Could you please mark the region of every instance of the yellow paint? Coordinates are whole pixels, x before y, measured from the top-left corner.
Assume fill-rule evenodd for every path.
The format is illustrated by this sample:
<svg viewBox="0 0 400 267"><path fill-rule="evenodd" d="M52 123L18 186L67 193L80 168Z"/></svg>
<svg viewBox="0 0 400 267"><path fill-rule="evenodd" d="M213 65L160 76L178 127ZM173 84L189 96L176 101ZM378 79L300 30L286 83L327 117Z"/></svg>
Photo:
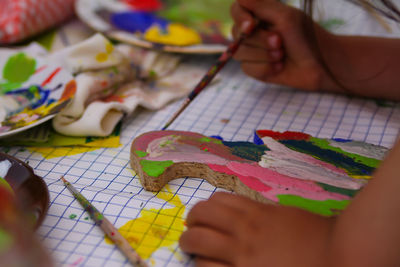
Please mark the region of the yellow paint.
<svg viewBox="0 0 400 267"><path fill-rule="evenodd" d="M90 147L111 147L115 148L120 146L120 136L113 136L107 138L95 140L91 142L84 144L83 145L83 146Z"/></svg>
<svg viewBox="0 0 400 267"><path fill-rule="evenodd" d="M104 62L108 60L108 54L103 52L99 53L96 55L96 60L99 62Z"/></svg>
<svg viewBox="0 0 400 267"><path fill-rule="evenodd" d="M351 177L355 179L371 179L372 177L373 176L363 175L348 175Z"/></svg>
<svg viewBox="0 0 400 267"><path fill-rule="evenodd" d="M96 61L100 62L104 62L108 60L109 58L109 57L114 50L113 44L108 41L106 41L105 44L105 51L107 52L101 52L96 55Z"/></svg>
<svg viewBox="0 0 400 267"><path fill-rule="evenodd" d="M27 147L28 150L32 152L36 152L41 154L43 158L48 159L59 157L69 156L92 151L99 149L99 147L88 147L78 146L74 146L72 147Z"/></svg>
<svg viewBox="0 0 400 267"><path fill-rule="evenodd" d="M192 45L201 43L201 36L194 30L177 23L172 23L167 26L167 32L163 32L162 28L161 30L157 24L151 27L145 32L144 39L153 42L165 44L181 46Z"/></svg>
<svg viewBox="0 0 400 267"><path fill-rule="evenodd" d="M180 237L181 234L184 230L184 221L183 216L185 209L185 207L178 196L173 194L166 185L166 191L160 192L155 196L158 198L167 201L167 203L173 206L172 208L150 209L143 209L138 218L135 219L128 222L119 229L120 233L126 238L131 245L143 259L149 259L155 251L163 247L173 250ZM105 237L105 241L109 244L113 244L111 240Z"/></svg>
<svg viewBox="0 0 400 267"><path fill-rule="evenodd" d="M113 46L110 42L106 42L105 46L106 50L107 53L110 54L114 51L114 47Z"/></svg>

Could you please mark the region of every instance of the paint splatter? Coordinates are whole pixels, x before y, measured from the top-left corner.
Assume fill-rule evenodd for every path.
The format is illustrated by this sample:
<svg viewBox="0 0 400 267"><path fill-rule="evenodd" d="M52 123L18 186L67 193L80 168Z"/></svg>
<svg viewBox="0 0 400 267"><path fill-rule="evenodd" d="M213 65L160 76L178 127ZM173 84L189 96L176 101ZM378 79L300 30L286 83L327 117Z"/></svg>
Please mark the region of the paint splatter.
<svg viewBox="0 0 400 267"><path fill-rule="evenodd" d="M72 220L76 218L78 216L76 214L72 214L68 216L70 217L69 218Z"/></svg>
<svg viewBox="0 0 400 267"><path fill-rule="evenodd" d="M226 124L230 122L230 120L228 119L221 119L220 122Z"/></svg>
<svg viewBox="0 0 400 267"><path fill-rule="evenodd" d="M94 151L100 149L99 147L92 147L76 146L72 146L70 147L28 147L27 149L31 152L36 152L41 154L43 158L48 159L50 159L60 157L65 157L83 153Z"/></svg>
<svg viewBox="0 0 400 267"><path fill-rule="evenodd" d="M112 44L108 41L106 41L105 44L105 52L101 52L96 55L96 60L101 63L107 61L111 55L114 50L114 48Z"/></svg>
<svg viewBox="0 0 400 267"><path fill-rule="evenodd" d="M3 78L8 82L0 86L0 95L4 93L9 90L17 88L24 82L28 80L35 71L36 67L36 60L32 58L21 52L13 55L10 57L4 66L3 71Z"/></svg>
<svg viewBox="0 0 400 267"><path fill-rule="evenodd" d="M167 206L160 209L143 209L138 218L128 222L119 229L120 232L142 258L146 260L150 258L153 253L159 249L164 247L174 251L181 234L185 229L183 216L185 209L185 207L178 196L172 193L170 189L166 186L166 191L159 192L156 196L158 198L167 201ZM105 242L112 245L112 241L106 237ZM169 206L172 208L165 208Z"/></svg>

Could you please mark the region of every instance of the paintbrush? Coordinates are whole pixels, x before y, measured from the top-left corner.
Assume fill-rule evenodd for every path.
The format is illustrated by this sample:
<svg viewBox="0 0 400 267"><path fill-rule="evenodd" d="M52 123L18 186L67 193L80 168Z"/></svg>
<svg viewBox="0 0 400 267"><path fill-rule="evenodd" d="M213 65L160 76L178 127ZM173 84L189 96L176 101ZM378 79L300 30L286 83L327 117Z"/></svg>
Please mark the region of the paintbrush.
<svg viewBox="0 0 400 267"><path fill-rule="evenodd" d="M115 243L120 250L128 259L132 265L139 267L148 267L147 263L143 260L131 246L128 242L120 233L111 223L107 218L106 218L79 192L63 177L60 178L66 187L79 202L84 209L89 214L91 218L102 230L106 235L109 238Z"/></svg>
<svg viewBox="0 0 400 267"><path fill-rule="evenodd" d="M190 93L181 106L166 123L162 130L166 130L173 122L186 108L193 100L213 79L216 75L225 65L233 56L243 41L248 36L253 32L255 28L254 23L252 27L248 27L240 33L239 38L235 41L230 44L225 52L220 56L216 62L206 73L200 81L195 87L193 91Z"/></svg>

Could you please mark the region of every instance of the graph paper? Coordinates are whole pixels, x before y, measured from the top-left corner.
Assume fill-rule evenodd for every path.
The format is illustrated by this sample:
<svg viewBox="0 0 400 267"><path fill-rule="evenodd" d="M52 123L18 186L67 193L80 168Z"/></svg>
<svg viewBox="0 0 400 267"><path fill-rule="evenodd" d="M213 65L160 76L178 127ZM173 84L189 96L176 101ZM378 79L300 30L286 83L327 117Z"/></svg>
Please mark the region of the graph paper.
<svg viewBox="0 0 400 267"><path fill-rule="evenodd" d="M180 107L181 102L177 101L158 111L137 110L132 116L124 119L121 136L121 146L117 148L103 148L75 154L71 152L69 156L52 157L52 150L46 156L28 149L13 148L8 153L30 164L38 175L42 176L49 188L51 202L47 217L38 231L39 236L51 254L57 266L130 266L126 259L115 246L106 242L103 234L59 180L62 174L118 228L143 215L144 211L155 216L162 216L164 210L176 211L165 216L171 216L171 223L159 226L163 229L174 231L172 222L182 221L192 206L199 201L208 199L217 189L200 178L184 178L171 181L162 195L145 191L130 166L130 145L136 136L149 131L160 130L173 113ZM390 102L383 103L371 100L332 94L303 92L255 81L241 73L238 63L232 62L219 75L218 80L199 95L168 129L198 132L205 135L218 135L229 141L252 141L255 129L268 129L276 131L298 131L322 138L342 138L363 141L388 147L392 147L400 128L400 108L398 104ZM150 244L142 242L147 251L152 251L147 261L150 266L194 266L193 259L181 252L175 239L169 239L166 243ZM194 56L189 59L195 64L203 64L205 70L215 61L214 57ZM149 232L143 232L144 240Z"/></svg>
<svg viewBox="0 0 400 267"><path fill-rule="evenodd" d="M46 219L37 232L59 266L130 266L116 247L105 242L103 233L88 217L79 204L58 180L62 174L116 226L120 227L139 216L143 210L160 210L172 208L170 202L158 197L155 193L145 191L131 169L129 161L130 145L134 138L144 132L160 129L182 102L177 101L156 112L142 109L124 120L121 138L121 146L117 148L104 148L64 157L49 158L35 152L13 148L9 153L29 163L38 175L43 177L49 188L51 203ZM220 135L226 140L252 141L255 129L271 129L277 131L299 131L323 138L342 138L358 140L388 147L392 146L400 127L400 114L398 104L389 102L378 105L377 101L332 94L308 93L258 82L245 76L241 71L237 63L231 62L221 74L217 82L201 93L180 117L172 124L170 129L198 132L207 135ZM170 197L177 196L184 206L183 218L194 204L211 196L217 190L205 181L198 178L177 179L169 183ZM193 266L193 261L179 250L177 241L170 245L155 249L148 261L151 266ZM203 59L205 65L209 63Z"/></svg>

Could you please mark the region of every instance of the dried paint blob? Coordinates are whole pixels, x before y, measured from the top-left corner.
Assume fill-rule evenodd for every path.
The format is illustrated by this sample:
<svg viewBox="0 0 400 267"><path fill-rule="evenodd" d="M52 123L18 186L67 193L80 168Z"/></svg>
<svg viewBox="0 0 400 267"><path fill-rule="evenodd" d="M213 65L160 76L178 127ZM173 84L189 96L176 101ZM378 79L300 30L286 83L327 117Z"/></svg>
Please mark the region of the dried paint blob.
<svg viewBox="0 0 400 267"><path fill-rule="evenodd" d="M158 17L152 13L146 12L141 12L127 11L125 12L115 13L111 15L110 19L113 25L119 29L127 31L133 33L139 32L144 34L151 26L156 26L160 27L162 31L165 31L168 24L168 21L164 19Z"/></svg>
<svg viewBox="0 0 400 267"><path fill-rule="evenodd" d="M72 220L78 217L77 216L76 214L72 214L68 216L70 217L69 218Z"/></svg>
<svg viewBox="0 0 400 267"><path fill-rule="evenodd" d="M146 31L144 35L144 39L148 41L165 44L180 46L184 46L191 45L200 44L202 40L200 35L196 31L181 24L171 23L167 25L165 31L157 25L151 27Z"/></svg>

